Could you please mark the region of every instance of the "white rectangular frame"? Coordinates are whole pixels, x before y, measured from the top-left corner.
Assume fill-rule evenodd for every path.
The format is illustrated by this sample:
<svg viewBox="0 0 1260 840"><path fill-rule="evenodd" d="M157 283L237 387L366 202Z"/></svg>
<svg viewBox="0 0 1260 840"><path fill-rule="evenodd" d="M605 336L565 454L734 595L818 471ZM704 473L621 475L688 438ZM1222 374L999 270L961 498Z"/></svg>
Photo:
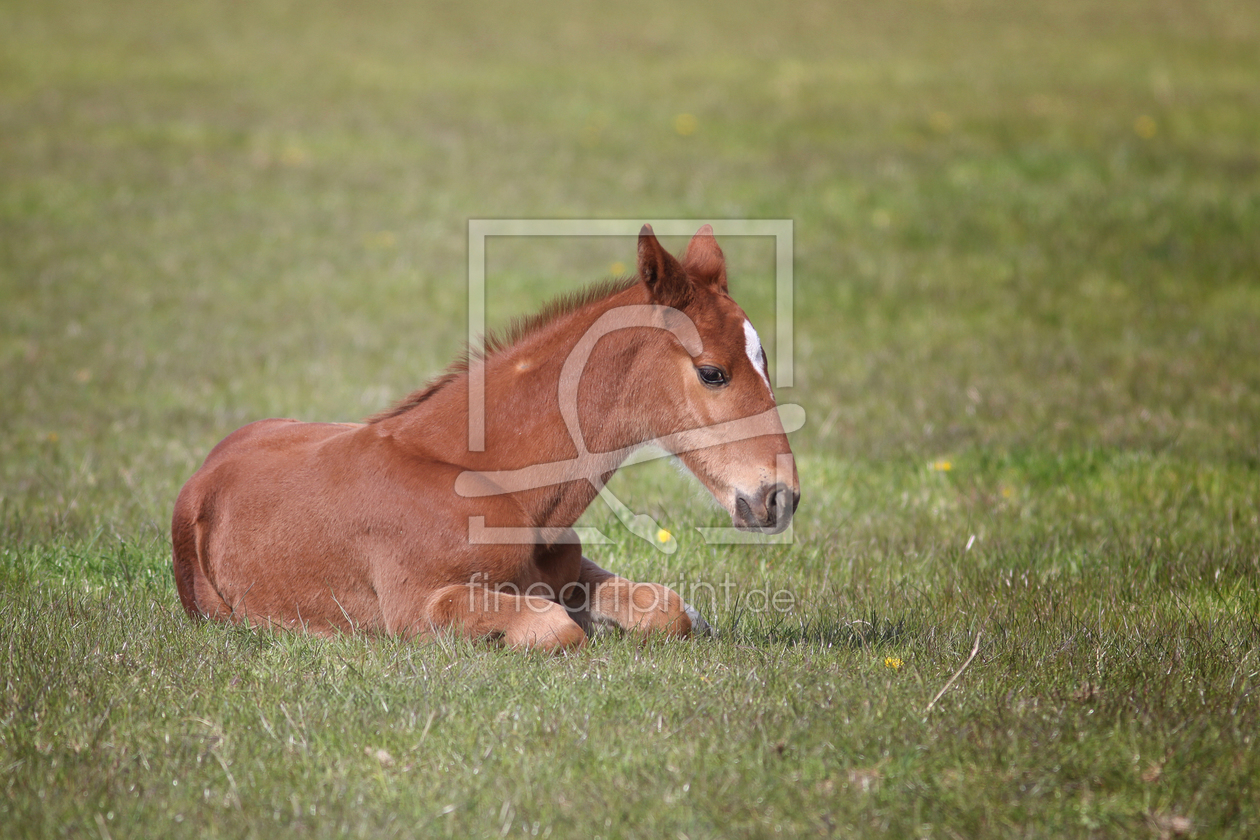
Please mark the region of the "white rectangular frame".
<svg viewBox="0 0 1260 840"><path fill-rule="evenodd" d="M485 370L480 361L486 329L486 238L493 236L573 236L577 237L638 236L642 221L625 219L470 219L468 223L468 345L470 349L469 382L468 445L469 452L485 451ZM794 368L793 300L794 224L792 219L727 219L714 222L715 236L759 236L775 238L775 354L774 383L776 389L792 388ZM694 219L671 219L652 223L654 233L664 236L691 236L706 221Z"/></svg>

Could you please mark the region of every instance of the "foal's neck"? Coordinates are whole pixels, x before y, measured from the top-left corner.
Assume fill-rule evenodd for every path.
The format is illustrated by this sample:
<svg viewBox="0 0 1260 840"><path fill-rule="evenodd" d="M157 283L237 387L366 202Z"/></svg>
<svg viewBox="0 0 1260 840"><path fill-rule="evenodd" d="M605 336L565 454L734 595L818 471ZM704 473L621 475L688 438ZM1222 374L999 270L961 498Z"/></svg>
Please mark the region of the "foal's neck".
<svg viewBox="0 0 1260 840"><path fill-rule="evenodd" d="M465 371L412 410L379 424L412 451L470 470L489 473L512 472L526 487L509 487L535 527L569 527L578 518L628 453L649 438L645 406L653 396L639 369L643 353L661 339L659 331L623 330L607 334L594 346L582 369L577 392L577 417L583 451L568 429L560 407L561 373L567 359L594 323L614 307L648 303L648 295L641 283L586 304L530 331L510 346L492 352L485 360L485 451L468 450L469 374ZM551 469L526 470L537 465L554 465Z"/></svg>

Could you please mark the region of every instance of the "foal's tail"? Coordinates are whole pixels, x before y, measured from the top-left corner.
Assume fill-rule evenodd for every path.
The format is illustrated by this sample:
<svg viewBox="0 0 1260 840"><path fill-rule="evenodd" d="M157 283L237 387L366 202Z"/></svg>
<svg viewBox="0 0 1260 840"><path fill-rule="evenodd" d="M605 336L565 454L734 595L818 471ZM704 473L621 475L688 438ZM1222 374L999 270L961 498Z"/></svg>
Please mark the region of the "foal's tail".
<svg viewBox="0 0 1260 840"><path fill-rule="evenodd" d="M200 514L202 505L190 486L186 485L177 499L172 520L172 538L173 572L182 606L190 617L198 619L210 616L230 614L230 610L214 588L205 571L205 525Z"/></svg>
<svg viewBox="0 0 1260 840"><path fill-rule="evenodd" d="M171 533L172 537L173 573L182 605L190 617L197 618L203 614L197 607L195 596L195 578L200 572L200 565L198 561L195 516L195 512L190 510L186 489L178 497L173 515Z"/></svg>

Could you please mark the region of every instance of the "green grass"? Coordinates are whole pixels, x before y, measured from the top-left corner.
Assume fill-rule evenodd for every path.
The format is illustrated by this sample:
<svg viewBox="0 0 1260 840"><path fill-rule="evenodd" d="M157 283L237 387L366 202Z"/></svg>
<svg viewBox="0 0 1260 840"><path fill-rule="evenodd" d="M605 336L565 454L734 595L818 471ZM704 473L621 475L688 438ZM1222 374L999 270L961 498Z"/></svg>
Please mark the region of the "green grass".
<svg viewBox="0 0 1260 840"><path fill-rule="evenodd" d="M1243 0L1177 6L1136 2L836 4L774 8L739 2L715 11L652 3L590 11L579 3L481 6L13 2L0 29L0 786L0 836L543 836L1250 837L1259 832L1260 402L1260 12ZM468 218L695 218L713 221L730 259L733 289L773 348L772 251L767 241L722 239L722 218L795 219L795 387L778 391L810 418L794 439L804 491L790 546L707 546L693 527L727 524L693 484L662 463L626 469L612 489L675 534L681 549L669 556L628 535L598 502L584 519L615 539L591 555L629 576L678 584L724 632L715 642L641 646L611 637L570 658L523 657L452 639L420 645L356 636L326 640L188 622L169 578L168 520L176 492L217 439L259 416L357 420L415 388L456 356L463 335ZM632 262L634 239L491 241L489 319L496 325ZM980 651L930 711L926 707L967 660L978 633ZM694 134L674 130L678 114L695 116Z"/></svg>

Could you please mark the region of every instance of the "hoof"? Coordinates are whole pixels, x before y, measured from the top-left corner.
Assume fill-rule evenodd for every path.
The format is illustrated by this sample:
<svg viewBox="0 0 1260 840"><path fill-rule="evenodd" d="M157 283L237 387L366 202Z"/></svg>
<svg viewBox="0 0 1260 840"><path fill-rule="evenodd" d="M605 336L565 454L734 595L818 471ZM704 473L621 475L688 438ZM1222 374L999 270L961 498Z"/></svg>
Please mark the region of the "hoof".
<svg viewBox="0 0 1260 840"><path fill-rule="evenodd" d="M689 604L684 604L684 611L691 622L691 635L711 638L715 638L718 634L717 630L711 626L695 608Z"/></svg>

